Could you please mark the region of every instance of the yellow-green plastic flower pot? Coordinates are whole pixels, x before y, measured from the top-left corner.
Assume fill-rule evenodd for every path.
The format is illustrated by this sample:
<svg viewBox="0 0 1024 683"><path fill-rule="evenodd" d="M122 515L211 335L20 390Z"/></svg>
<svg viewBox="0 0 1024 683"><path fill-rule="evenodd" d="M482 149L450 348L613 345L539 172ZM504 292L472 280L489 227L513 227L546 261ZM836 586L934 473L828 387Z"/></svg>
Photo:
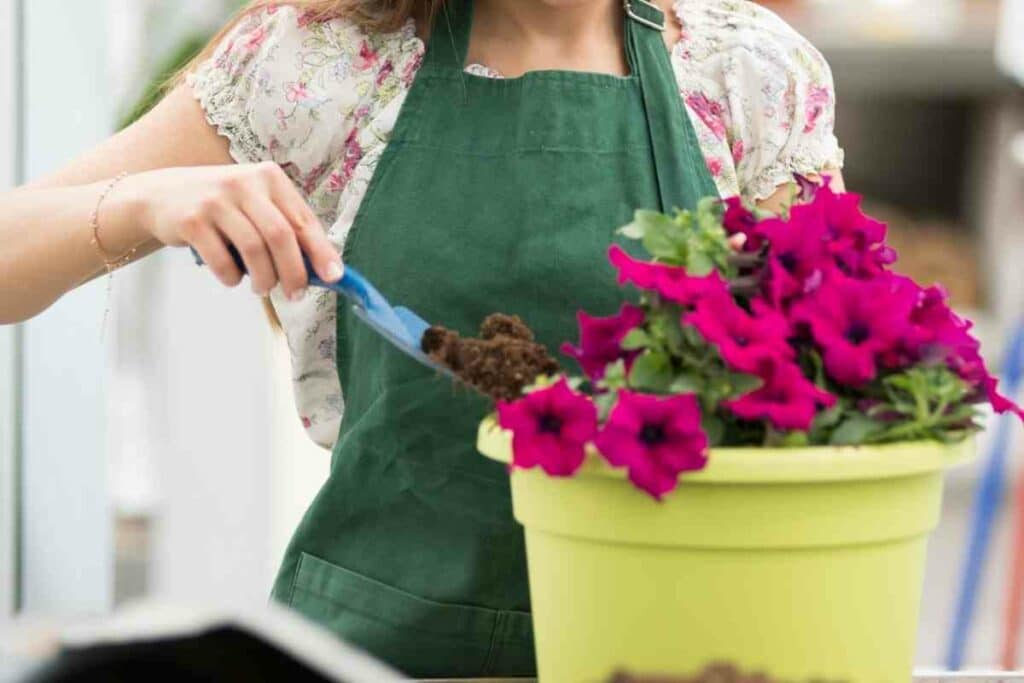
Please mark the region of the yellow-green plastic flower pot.
<svg viewBox="0 0 1024 683"><path fill-rule="evenodd" d="M712 661L726 661L792 681L816 677L860 683L902 683L910 679L927 537L938 521L944 470L973 456L972 440L953 445L919 442L867 447L751 448L713 450L706 469L683 477L678 488L659 503L635 487L593 451L575 477L554 479L538 469L513 471L510 476L515 516L525 529L538 668L541 683L598 682L618 668L647 673L693 673ZM477 447L486 456L505 463L511 461L511 436L488 418L481 425Z"/></svg>

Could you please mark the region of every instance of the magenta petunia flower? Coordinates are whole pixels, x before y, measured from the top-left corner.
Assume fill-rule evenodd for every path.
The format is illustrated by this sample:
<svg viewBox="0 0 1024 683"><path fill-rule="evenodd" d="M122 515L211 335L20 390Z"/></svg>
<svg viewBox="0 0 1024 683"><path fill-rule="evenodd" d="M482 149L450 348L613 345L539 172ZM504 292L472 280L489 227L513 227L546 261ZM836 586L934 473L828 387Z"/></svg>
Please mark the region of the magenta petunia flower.
<svg viewBox="0 0 1024 683"><path fill-rule="evenodd" d="M911 321L914 326L914 338L919 348L918 356L945 363L974 389L978 399L987 400L998 413L1012 412L1024 421L1024 411L1013 401L1000 393L997 388L998 380L989 373L980 353L980 342L970 334L972 323L958 316L949 306L947 293L939 285L919 289L919 296L916 307L911 314Z"/></svg>
<svg viewBox="0 0 1024 683"><path fill-rule="evenodd" d="M788 342L791 330L787 320L776 310L760 299L752 300L750 313L737 304L731 295L724 292L703 298L697 303L694 311L684 315L684 322L695 327L708 342L717 346L724 361L730 368L746 372L754 372L765 358L776 359L792 359L795 353Z"/></svg>
<svg viewBox="0 0 1024 683"><path fill-rule="evenodd" d="M829 180L827 177L823 178L823 183L819 183L804 175L794 172L793 177L798 189L797 200L801 202L809 202L815 199L821 184L827 184Z"/></svg>
<svg viewBox="0 0 1024 683"><path fill-rule="evenodd" d="M957 315L950 307L948 301L948 293L939 284L924 288L918 287L918 297L914 308L910 315L910 320L914 327L914 339L925 357L944 359L955 356L976 354L980 347L979 343L970 333L973 324Z"/></svg>
<svg viewBox="0 0 1024 683"><path fill-rule="evenodd" d="M778 430L808 430L820 406L833 406L837 398L807 379L795 363L779 360L766 360L757 371L764 383L761 387L738 398L724 401L723 405L737 416L750 421L767 420Z"/></svg>
<svg viewBox="0 0 1024 683"><path fill-rule="evenodd" d="M885 271L886 267L895 262L897 257L895 250L885 244L886 228L885 224L867 216L861 210L862 196L855 193L835 193L827 186L822 186L816 193L813 205L821 210L828 234L829 248L840 268L849 275L860 278L870 278Z"/></svg>
<svg viewBox="0 0 1024 683"><path fill-rule="evenodd" d="M977 351L965 351L960 354L950 358L949 365L957 374L971 386L976 394L975 399L988 401L997 413L1012 412L1024 421L1024 410L1013 401L998 391L998 379L989 373L983 360Z"/></svg>
<svg viewBox="0 0 1024 683"><path fill-rule="evenodd" d="M793 206L788 219L770 218L758 224L756 231L769 245L766 287L769 300L775 305L779 306L794 298L811 293L817 288L830 270L834 269L834 260L829 251L827 231L819 208L812 204Z"/></svg>
<svg viewBox="0 0 1024 683"><path fill-rule="evenodd" d="M609 249L608 257L611 264L618 270L618 283L622 285L628 282L639 288L656 292L665 299L686 306L693 305L701 298L716 291L727 290L727 285L718 272L714 270L706 276L698 277L687 275L685 268L634 259L616 244Z"/></svg>
<svg viewBox="0 0 1024 683"><path fill-rule="evenodd" d="M795 304L791 312L791 320L806 325L822 354L826 371L836 382L853 387L861 386L876 376L879 357L901 347L915 332L909 318L917 300L917 293L906 286L903 278L883 276L870 281L856 280L834 272L813 295Z"/></svg>
<svg viewBox="0 0 1024 683"><path fill-rule="evenodd" d="M756 217L743 203L740 197L734 196L723 200L725 208L723 215L723 226L729 236L740 234L746 236L742 246L743 251L758 251L763 243L763 239L757 232L758 221Z"/></svg>
<svg viewBox="0 0 1024 683"><path fill-rule="evenodd" d="M644 312L642 308L629 304L624 304L617 315L606 317L593 317L582 311L577 312L577 318L580 330L580 342L578 347L568 343L562 344L561 351L577 361L587 376L594 380L602 378L608 365L620 359L626 360L627 368L638 352L625 352L621 347L622 342L628 332L639 326L644 321Z"/></svg>
<svg viewBox="0 0 1024 683"><path fill-rule="evenodd" d="M701 413L696 399L692 394L661 397L637 393L624 389L619 392L617 401L606 423L595 439L595 445L612 466L628 468L630 481L659 500L667 493L675 488L681 472L703 469L707 461L708 440L701 426Z"/></svg>
<svg viewBox="0 0 1024 683"><path fill-rule="evenodd" d="M585 444L595 437L597 426L597 410L591 399L572 390L564 377L554 384L532 392L512 402L500 401L497 406L500 426L512 431L513 467L530 468L540 465L550 476L571 476L582 464L585 457Z"/></svg>

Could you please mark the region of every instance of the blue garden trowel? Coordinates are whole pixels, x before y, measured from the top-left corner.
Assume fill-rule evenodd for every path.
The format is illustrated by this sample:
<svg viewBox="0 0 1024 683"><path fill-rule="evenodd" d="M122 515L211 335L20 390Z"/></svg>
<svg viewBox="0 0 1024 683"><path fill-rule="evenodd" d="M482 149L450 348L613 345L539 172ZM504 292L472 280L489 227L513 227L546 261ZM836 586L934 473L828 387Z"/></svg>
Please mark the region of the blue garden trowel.
<svg viewBox="0 0 1024 683"><path fill-rule="evenodd" d="M354 314L403 353L436 371L458 380L451 370L432 359L422 351L421 344L424 332L431 326L413 311L403 306L392 306L376 288L353 267L345 265L343 278L335 283L324 282L315 272L307 256L302 255L307 272L309 285L328 289L344 296L352 303ZM236 248L229 246L229 251L236 264L243 273L248 272ZM193 248L193 254L198 265L203 265L203 260Z"/></svg>

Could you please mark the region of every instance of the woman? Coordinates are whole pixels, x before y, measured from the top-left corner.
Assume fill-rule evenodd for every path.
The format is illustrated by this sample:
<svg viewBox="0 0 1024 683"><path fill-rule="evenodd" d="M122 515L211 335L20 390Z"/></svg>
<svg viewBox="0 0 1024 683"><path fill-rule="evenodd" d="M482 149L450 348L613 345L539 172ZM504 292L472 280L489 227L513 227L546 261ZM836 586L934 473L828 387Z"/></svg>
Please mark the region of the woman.
<svg viewBox="0 0 1024 683"><path fill-rule="evenodd" d="M506 472L472 453L474 426L487 406L392 350L325 292L305 293L304 251L324 280L338 280L344 260L358 265L388 296L449 327L471 332L490 311L518 313L551 348L573 335L573 311L613 309L617 297L602 258L614 232L638 208L692 207L700 196L740 194L771 210L786 198L792 173L829 174L838 185L841 154L832 132L834 100L829 70L818 53L769 11L741 0L515 0L299 0L289 3L257 2L239 17L188 70L188 76L144 119L55 174L4 196L0 224L4 248L0 285L19 294L0 303L1 321L24 321L82 282L166 246L192 246L226 286L243 279L226 246L238 247L257 295L270 295L293 352L299 413L312 438L333 450L331 475L296 532L273 590L273 596L414 676L529 675L534 666L522 533L512 520Z"/></svg>

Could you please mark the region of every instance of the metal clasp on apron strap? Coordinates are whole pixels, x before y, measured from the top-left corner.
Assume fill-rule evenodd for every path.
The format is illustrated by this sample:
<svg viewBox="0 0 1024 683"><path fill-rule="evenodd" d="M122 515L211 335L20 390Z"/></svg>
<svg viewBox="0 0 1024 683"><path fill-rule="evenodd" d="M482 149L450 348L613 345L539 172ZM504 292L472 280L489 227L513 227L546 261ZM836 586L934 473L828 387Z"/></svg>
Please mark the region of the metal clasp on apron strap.
<svg viewBox="0 0 1024 683"><path fill-rule="evenodd" d="M648 27L659 31L664 32L666 28L664 13L659 7L648 0L635 0L640 5L654 11L659 18L656 20L649 19L637 13L634 7L634 0L627 0L623 0L623 5L628 17L641 24Z"/></svg>

